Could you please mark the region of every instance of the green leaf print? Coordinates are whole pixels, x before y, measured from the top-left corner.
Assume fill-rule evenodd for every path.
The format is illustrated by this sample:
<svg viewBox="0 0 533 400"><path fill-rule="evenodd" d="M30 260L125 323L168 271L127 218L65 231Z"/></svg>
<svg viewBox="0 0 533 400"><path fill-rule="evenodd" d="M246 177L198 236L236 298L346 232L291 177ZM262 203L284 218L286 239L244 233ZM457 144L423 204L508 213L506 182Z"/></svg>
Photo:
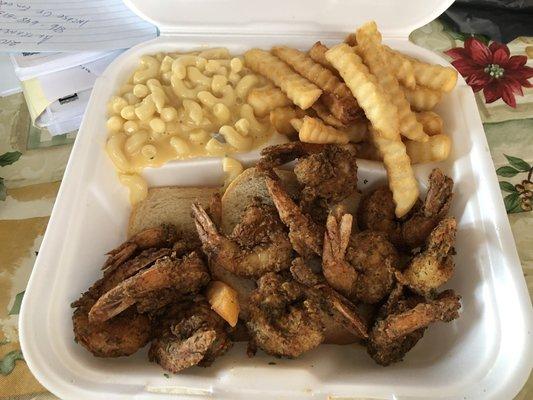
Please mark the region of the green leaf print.
<svg viewBox="0 0 533 400"><path fill-rule="evenodd" d="M504 154L504 155L507 159L512 167L513 167L520 171L525 172L530 171L531 167L527 162L521 159L516 157L510 156Z"/></svg>
<svg viewBox="0 0 533 400"><path fill-rule="evenodd" d="M7 194L6 188L4 183L4 179L0 177L0 201L5 201Z"/></svg>
<svg viewBox="0 0 533 400"><path fill-rule="evenodd" d="M496 170L497 175L499 175L505 177L512 177L519 173L519 171L512 167L508 166L503 166L505 167L501 167Z"/></svg>
<svg viewBox="0 0 533 400"><path fill-rule="evenodd" d="M25 291L22 291L16 295L13 305L10 310L8 315L18 315L20 311L21 304Z"/></svg>
<svg viewBox="0 0 533 400"><path fill-rule="evenodd" d="M5 376L11 373L15 367L15 362L18 360L24 360L22 353L20 350L13 350L5 355L0 361L0 373Z"/></svg>
<svg viewBox="0 0 533 400"><path fill-rule="evenodd" d="M512 192L517 192L515 186L508 182L504 181L500 181L499 183L500 189L504 191L514 193Z"/></svg>
<svg viewBox="0 0 533 400"><path fill-rule="evenodd" d="M12 152L7 152L1 155L0 156L0 166L6 166L11 164L18 160L22 154L23 153L17 152L19 151L16 151Z"/></svg>
<svg viewBox="0 0 533 400"><path fill-rule="evenodd" d="M517 192L508 195L504 198L504 202L507 213L517 212L515 210L515 209L520 208L520 202L519 195Z"/></svg>

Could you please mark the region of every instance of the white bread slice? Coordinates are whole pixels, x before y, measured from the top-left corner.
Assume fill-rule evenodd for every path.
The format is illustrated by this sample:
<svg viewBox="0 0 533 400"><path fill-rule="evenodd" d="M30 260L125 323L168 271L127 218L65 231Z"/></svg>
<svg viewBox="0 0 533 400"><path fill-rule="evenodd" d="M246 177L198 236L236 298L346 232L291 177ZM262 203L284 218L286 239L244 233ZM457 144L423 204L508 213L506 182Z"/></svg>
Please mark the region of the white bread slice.
<svg viewBox="0 0 533 400"><path fill-rule="evenodd" d="M222 217L221 230L224 234L229 235L240 221L244 211L251 202L254 197L260 197L263 203L273 205L270 195L266 186L264 173L259 172L253 167L245 170L229 185L222 197ZM275 171L282 182L283 186L291 195L296 193L298 189L298 183L293 172L288 170L276 169Z"/></svg>
<svg viewBox="0 0 533 400"><path fill-rule="evenodd" d="M207 207L212 195L221 189L217 187L156 187L149 189L147 197L133 208L130 218L128 230L128 238L144 229L164 224L170 224L174 225L179 233L185 237L197 237L195 225L191 215L191 205L193 201L198 201L205 207Z"/></svg>

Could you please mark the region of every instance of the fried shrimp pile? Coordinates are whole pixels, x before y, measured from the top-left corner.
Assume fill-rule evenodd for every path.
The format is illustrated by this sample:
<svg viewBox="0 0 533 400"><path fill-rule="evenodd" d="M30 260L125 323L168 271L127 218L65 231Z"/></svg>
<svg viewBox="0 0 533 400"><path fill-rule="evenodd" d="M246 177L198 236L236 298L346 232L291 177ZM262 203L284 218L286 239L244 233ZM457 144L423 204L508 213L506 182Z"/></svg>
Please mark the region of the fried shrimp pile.
<svg viewBox="0 0 533 400"><path fill-rule="evenodd" d="M419 202L407 216L401 219L395 217L395 206L392 193L387 186L380 186L363 197L358 210L358 222L361 229L371 229L385 233L390 241L396 245L411 248L422 246L429 234L448 213L453 196L453 181L438 169L434 169L429 177L429 188L423 204Z"/></svg>
<svg viewBox="0 0 533 400"><path fill-rule="evenodd" d="M223 355L232 345L229 335L229 330L223 319L214 312L204 298L198 296L186 311L180 310L183 314L177 318L171 315L173 310L165 316L167 320L165 326L152 342L149 351L149 359L156 362L169 371L177 373L189 367L196 365L207 367L211 365L216 357Z"/></svg>
<svg viewBox="0 0 533 400"><path fill-rule="evenodd" d="M453 260L457 223L448 213L452 198L453 181L437 168L430 173L427 196L408 215L396 219L392 193L387 187L379 187L366 194L357 208L350 196L357 192L357 164L350 148L338 145L318 145L291 143L265 149L257 173L262 186L263 196L251 197L235 218L237 223L230 234L221 233L223 203L219 195L214 196L207 210L195 200L190 207L201 247L194 248L196 241L180 239L172 226L153 227L139 233L109 253L102 276L74 304L73 322L75 339L97 357L116 357L130 355L150 343L148 358L174 374L194 366L207 367L231 348L234 340L247 340L249 357L260 351L276 357L295 358L325 343L344 344L359 343L365 346L370 357L382 366L401 361L423 336L430 325L438 321L449 322L459 317L461 298L452 290L441 290L452 277L455 267ZM290 181L281 181L272 169L295 159L294 175L300 190L289 190Z"/></svg>
<svg viewBox="0 0 533 400"><path fill-rule="evenodd" d="M237 225L229 238L221 234L204 209L197 203L193 203L192 210L197 229L202 245L203 250L208 257L211 263L217 264L238 276L258 278L268 272L277 272L289 267L292 249L285 228L273 208L255 201L246 209L241 223Z"/></svg>
<svg viewBox="0 0 533 400"><path fill-rule="evenodd" d="M179 241L175 229L171 226L160 226L142 231L112 251L104 266L104 276L100 279L76 301L71 304L75 309L73 316L74 339L97 357L117 357L131 355L155 338L159 340L161 335L155 335L161 322L161 310L170 305L179 303L198 293L210 281L210 275L202 259L196 251L187 252L188 244ZM176 315L176 324L181 321ZM213 358L220 352L213 352Z"/></svg>

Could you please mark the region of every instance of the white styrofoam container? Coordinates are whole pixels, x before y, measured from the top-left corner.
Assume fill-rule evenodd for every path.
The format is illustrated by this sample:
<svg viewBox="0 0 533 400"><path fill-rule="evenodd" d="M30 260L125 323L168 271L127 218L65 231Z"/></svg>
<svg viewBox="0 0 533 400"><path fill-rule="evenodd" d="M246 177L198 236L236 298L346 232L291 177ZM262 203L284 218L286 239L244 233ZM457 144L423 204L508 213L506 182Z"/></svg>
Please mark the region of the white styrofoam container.
<svg viewBox="0 0 533 400"><path fill-rule="evenodd" d="M455 276L448 285L463 296L463 308L459 319L449 324L436 323L402 362L385 368L374 363L362 347L324 345L295 360L275 360L276 365L267 364L273 359L260 352L253 360L246 357L244 344L238 344L209 368L192 368L166 379L160 366L148 362L145 349L130 357L115 359L95 358L73 340L70 303L98 277L107 251L124 240L130 208L126 190L120 183L104 149L106 137L105 120L106 101L135 68L141 55L162 51L188 50L202 46L226 46L234 53L241 53L252 46L267 48L280 43L305 49L318 39L330 44L340 40L357 25L369 19L376 19L388 45L432 63L447 64L441 57L408 42L407 33L435 18L451 4L452 0L315 0L306 2L275 0L260 2L237 0L163 0L156 2L128 0L131 9L160 26L161 37L134 47L116 59L97 81L67 167L52 215L23 301L20 319L20 339L25 358L32 372L45 387L63 399L135 399L206 398L229 399L326 399L511 399L523 385L533 365L532 309L494 169L472 91L461 78L455 90L444 98L438 109L453 140L453 151L449 160L438 165L455 180L455 195L452 212L459 222ZM170 163L159 169L146 170L145 175L151 185L212 185L222 182L221 159L199 159ZM386 178L383 168L375 162L360 161L359 180L362 189ZM415 166L416 174L423 186L429 172L435 165ZM248 164L257 158L257 152L240 157Z"/></svg>

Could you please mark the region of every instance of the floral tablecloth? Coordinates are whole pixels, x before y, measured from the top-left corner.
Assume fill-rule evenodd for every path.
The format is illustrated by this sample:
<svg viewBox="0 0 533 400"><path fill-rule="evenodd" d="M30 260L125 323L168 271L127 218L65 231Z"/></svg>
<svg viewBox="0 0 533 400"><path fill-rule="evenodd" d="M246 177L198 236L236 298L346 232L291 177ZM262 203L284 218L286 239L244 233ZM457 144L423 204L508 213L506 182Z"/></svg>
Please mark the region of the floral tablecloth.
<svg viewBox="0 0 533 400"><path fill-rule="evenodd" d="M30 126L29 116L22 95L0 98L0 208L0 399L55 399L38 383L25 364L18 340L17 324L20 305L48 220L71 148L72 135L55 138ZM450 59L474 90L495 166L500 179L500 186L530 293L533 294L533 218L532 207L533 181L533 90L528 80L533 76L533 37L519 37L507 44L489 42L489 38L479 35L471 36L452 31L441 20L436 20L412 33L410 39L417 44L443 54ZM533 379L531 378L516 399L533 399Z"/></svg>

